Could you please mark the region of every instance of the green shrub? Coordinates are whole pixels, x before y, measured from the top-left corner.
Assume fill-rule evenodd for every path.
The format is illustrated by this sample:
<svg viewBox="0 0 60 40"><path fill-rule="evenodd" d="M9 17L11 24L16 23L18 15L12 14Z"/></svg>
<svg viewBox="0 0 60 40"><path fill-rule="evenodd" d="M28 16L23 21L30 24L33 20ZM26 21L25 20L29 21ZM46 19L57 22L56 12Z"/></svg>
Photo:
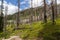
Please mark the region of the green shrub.
<svg viewBox="0 0 60 40"><path fill-rule="evenodd" d="M44 29L42 30L42 33L43 33L43 38L44 38L44 40L58 40L58 37L60 37L60 24L55 24L54 25L52 23L46 23L46 24L44 24ZM59 39L60 39L60 38Z"/></svg>
<svg viewBox="0 0 60 40"><path fill-rule="evenodd" d="M7 38L11 36L16 36L14 35L19 36L22 38L27 40L28 39L33 40L31 39L37 38L35 39L39 38L43 38L45 40L60 40L60 20L58 20L60 19L56 20L56 24L53 25L51 21L47 22L48 23L41 24L41 22L34 22L30 24L23 24L18 27L22 28L24 29L18 30L13 31L13 30L15 26L13 25L9 25L7 28L6 26L6 30L5 37ZM2 35L5 33L0 33L0 37L4 37Z"/></svg>

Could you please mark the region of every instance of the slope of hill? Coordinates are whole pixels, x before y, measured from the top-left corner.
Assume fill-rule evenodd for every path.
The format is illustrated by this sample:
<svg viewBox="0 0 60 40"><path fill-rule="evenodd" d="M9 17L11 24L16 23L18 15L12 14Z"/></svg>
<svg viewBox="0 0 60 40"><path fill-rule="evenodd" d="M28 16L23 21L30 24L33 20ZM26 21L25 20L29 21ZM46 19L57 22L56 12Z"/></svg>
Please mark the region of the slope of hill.
<svg viewBox="0 0 60 40"><path fill-rule="evenodd" d="M34 17L35 14L39 15L41 13L39 12L43 10L43 7L38 7L36 8L32 8L24 10L20 12L20 18L27 18L31 16L31 13ZM8 15L8 18L7 16L8 20L12 19L16 19L16 14L19 12L16 13L12 15Z"/></svg>
<svg viewBox="0 0 60 40"><path fill-rule="evenodd" d="M44 16L43 17L44 13L44 7L39 6L41 7L31 8L27 9L20 12L20 17L18 18L23 19L27 19L28 17L28 19L32 16L30 15L35 16L39 16L39 18L43 18ZM47 16L47 18L51 19L52 15L51 5L47 6L46 12ZM8 15L7 19L10 20L16 20L16 14L19 12L16 13L12 15ZM59 9L60 11L60 3L57 7L57 11L58 15L60 13Z"/></svg>

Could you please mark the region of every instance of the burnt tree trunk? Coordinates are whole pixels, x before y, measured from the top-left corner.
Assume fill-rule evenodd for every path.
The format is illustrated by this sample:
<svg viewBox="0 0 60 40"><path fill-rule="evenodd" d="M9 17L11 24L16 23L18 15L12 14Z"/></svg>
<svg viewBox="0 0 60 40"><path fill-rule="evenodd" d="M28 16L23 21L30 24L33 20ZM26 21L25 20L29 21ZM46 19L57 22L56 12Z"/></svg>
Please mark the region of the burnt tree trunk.
<svg viewBox="0 0 60 40"><path fill-rule="evenodd" d="M0 31L3 32L4 22L3 11L3 0L1 0L1 9L0 20Z"/></svg>
<svg viewBox="0 0 60 40"><path fill-rule="evenodd" d="M18 29L20 21L20 17L19 19L20 15L19 17L20 13L20 9L19 11L20 7L20 0L18 0L18 13L16 14L16 18L17 24L16 22L17 26L16 24L16 29Z"/></svg>
<svg viewBox="0 0 60 40"><path fill-rule="evenodd" d="M31 12L30 10L31 13L30 22L33 22L33 15L32 10L33 12L32 4L32 0L31 1Z"/></svg>
<svg viewBox="0 0 60 40"><path fill-rule="evenodd" d="M44 20L45 24L47 21L46 10L46 0L44 0Z"/></svg>
<svg viewBox="0 0 60 40"><path fill-rule="evenodd" d="M54 13L54 9L53 0L51 4L52 10L52 22L54 25L55 21L54 18L55 20L54 16L55 18Z"/></svg>
<svg viewBox="0 0 60 40"><path fill-rule="evenodd" d="M57 0L55 0L55 15L57 19Z"/></svg>

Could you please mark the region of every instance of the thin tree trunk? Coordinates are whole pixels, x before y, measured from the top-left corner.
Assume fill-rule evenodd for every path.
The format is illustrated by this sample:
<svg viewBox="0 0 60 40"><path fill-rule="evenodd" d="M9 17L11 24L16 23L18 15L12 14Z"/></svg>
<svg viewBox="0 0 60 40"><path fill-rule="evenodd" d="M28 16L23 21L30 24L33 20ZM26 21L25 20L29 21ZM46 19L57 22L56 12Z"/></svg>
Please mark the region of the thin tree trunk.
<svg viewBox="0 0 60 40"><path fill-rule="evenodd" d="M20 15L19 17L20 13L20 9L19 11L20 7L20 0L18 0L18 13L16 14L17 24L17 28L19 27L20 19Z"/></svg>
<svg viewBox="0 0 60 40"><path fill-rule="evenodd" d="M7 19L7 15L8 7L6 5L5 9L5 13L4 22L4 32L5 34L4 35L6 36L6 31ZM7 37L5 37L5 38L6 38Z"/></svg>
<svg viewBox="0 0 60 40"><path fill-rule="evenodd" d="M1 15L3 11L3 9L2 11L3 7L3 0L1 0Z"/></svg>
<svg viewBox="0 0 60 40"><path fill-rule="evenodd" d="M32 4L32 0L31 1L31 12L30 10L31 14L31 17L30 22L34 21L33 20L33 15L32 10L33 12Z"/></svg>
<svg viewBox="0 0 60 40"><path fill-rule="evenodd" d="M7 24L7 16L8 6L6 6L5 9L5 15L4 19L6 20L4 20L5 24L5 28Z"/></svg>
<svg viewBox="0 0 60 40"><path fill-rule="evenodd" d="M52 22L54 25L55 21L54 18L55 20L54 16L55 18L54 13L54 7L53 0L51 4L52 10Z"/></svg>
<svg viewBox="0 0 60 40"><path fill-rule="evenodd" d="M46 0L44 0L44 20L45 24L47 21L46 10Z"/></svg>
<svg viewBox="0 0 60 40"><path fill-rule="evenodd" d="M55 13L57 19L57 0L55 0Z"/></svg>
<svg viewBox="0 0 60 40"><path fill-rule="evenodd" d="M3 12L3 0L1 0L1 19L2 23L1 24L2 30L3 32L4 23Z"/></svg>

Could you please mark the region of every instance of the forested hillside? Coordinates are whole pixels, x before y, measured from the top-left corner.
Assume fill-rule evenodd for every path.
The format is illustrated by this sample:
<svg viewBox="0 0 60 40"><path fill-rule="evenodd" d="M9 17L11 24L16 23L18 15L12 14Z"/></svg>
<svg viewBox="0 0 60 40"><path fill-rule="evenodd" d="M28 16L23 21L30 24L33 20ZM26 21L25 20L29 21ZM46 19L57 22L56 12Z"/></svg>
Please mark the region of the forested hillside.
<svg viewBox="0 0 60 40"><path fill-rule="evenodd" d="M39 16L41 18L42 17L43 19L44 13L44 7L43 7L39 6L41 7L31 8L27 9L22 11L20 11L20 17L18 18L23 19L31 17L31 13L33 17L34 16ZM48 5L46 11L47 17L51 17L52 12L51 7L52 6ZM11 20L15 19L16 21L16 14L18 14L18 12L11 15L8 15L7 19L10 20ZM60 14L60 5L57 6L57 12L58 10L57 14Z"/></svg>
<svg viewBox="0 0 60 40"><path fill-rule="evenodd" d="M24 10L20 12L20 18L25 17L25 18L31 16L31 13L34 17L35 14L38 15L42 13L43 11L43 7L38 7L36 8L31 8ZM19 12L15 13L12 15L8 15L8 19L16 19L16 14Z"/></svg>

